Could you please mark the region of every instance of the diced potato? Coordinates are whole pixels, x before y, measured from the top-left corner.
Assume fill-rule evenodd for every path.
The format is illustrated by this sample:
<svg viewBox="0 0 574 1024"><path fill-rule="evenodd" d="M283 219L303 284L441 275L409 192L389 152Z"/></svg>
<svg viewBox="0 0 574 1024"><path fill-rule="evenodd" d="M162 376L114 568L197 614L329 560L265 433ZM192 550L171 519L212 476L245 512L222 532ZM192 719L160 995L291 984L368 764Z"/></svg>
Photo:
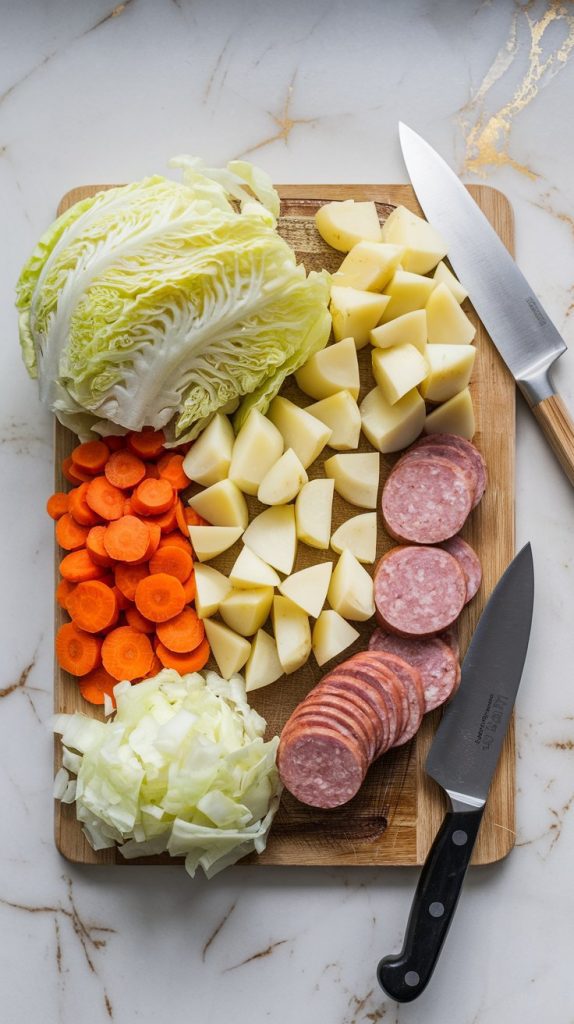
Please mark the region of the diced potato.
<svg viewBox="0 0 574 1024"><path fill-rule="evenodd" d="M401 261L405 270L420 274L426 274L448 253L446 244L438 232L426 221L403 206L398 206L388 217L382 228L381 237L384 242L405 246L406 250Z"/></svg>
<svg viewBox="0 0 574 1024"><path fill-rule="evenodd" d="M296 552L297 538L295 524L295 514L293 505L275 506L265 510L253 519L244 534L243 539L245 545L266 562L282 573L289 574L292 570Z"/></svg>
<svg viewBox="0 0 574 1024"><path fill-rule="evenodd" d="M426 355L427 341L427 332L426 311L422 309L412 311L377 327L370 332L370 341L373 346L384 349L404 344L411 344L424 356Z"/></svg>
<svg viewBox="0 0 574 1024"><path fill-rule="evenodd" d="M328 592L328 600L333 609L346 619L354 621L366 621L374 615L375 609L373 580L369 574L348 549L344 549L333 572Z"/></svg>
<svg viewBox="0 0 574 1024"><path fill-rule="evenodd" d="M200 618L207 618L216 612L221 602L231 590L231 583L224 575L209 565L196 563L194 570L196 590L195 601L195 610Z"/></svg>
<svg viewBox="0 0 574 1024"><path fill-rule="evenodd" d="M335 611L331 609L323 611L315 623L312 634L312 649L318 665L321 666L345 650L360 636L359 632Z"/></svg>
<svg viewBox="0 0 574 1024"><path fill-rule="evenodd" d="M406 448L418 437L424 427L426 412L425 404L416 388L409 392L393 405L389 404L377 386L364 399L360 406L363 432L371 444L381 452L385 454Z"/></svg>
<svg viewBox="0 0 574 1024"><path fill-rule="evenodd" d="M252 409L240 430L235 441L228 476L244 493L255 495L264 476L280 457L283 451L283 438L274 424L257 410Z"/></svg>
<svg viewBox="0 0 574 1024"><path fill-rule="evenodd" d="M393 405L425 378L428 372L428 368L426 360L414 346L409 343L386 349L373 348L372 353L372 364L373 374L378 385L388 402Z"/></svg>
<svg viewBox="0 0 574 1024"><path fill-rule="evenodd" d="M324 399L337 392L344 389L348 390L354 399L358 398L360 387L360 380L356 346L351 337L330 345L313 355L295 374L297 384L307 395L318 400Z"/></svg>
<svg viewBox="0 0 574 1024"><path fill-rule="evenodd" d="M367 453L338 454L325 461L324 468L326 476L334 479L336 492L347 501L355 506L373 509L377 507L380 461L378 453Z"/></svg>
<svg viewBox="0 0 574 1024"><path fill-rule="evenodd" d="M224 414L216 413L208 425L202 432L187 453L183 462L183 469L189 479L203 486L209 486L227 478L235 437L234 432L230 422Z"/></svg>
<svg viewBox="0 0 574 1024"><path fill-rule="evenodd" d="M427 400L433 402L444 402L466 388L469 384L476 355L476 348L472 345L449 345L433 344L428 346L427 358L428 364L428 372L419 389L422 396Z"/></svg>
<svg viewBox="0 0 574 1024"><path fill-rule="evenodd" d="M370 512L352 517L343 523L334 533L331 539L331 546L335 552L340 554L344 549L348 549L360 563L374 563L376 556L377 534L377 512Z"/></svg>
<svg viewBox="0 0 574 1024"><path fill-rule="evenodd" d="M441 283L437 285L433 292L430 296L426 306L428 334L428 344L469 344L475 336L476 329L459 305L452 292L446 284Z"/></svg>
<svg viewBox="0 0 574 1024"><path fill-rule="evenodd" d="M338 270L333 276L333 284L374 292L381 291L397 269L404 251L404 247L382 243L372 242L359 242L345 257Z"/></svg>
<svg viewBox="0 0 574 1024"><path fill-rule="evenodd" d="M220 673L223 678L228 679L233 675L241 670L247 661L251 650L251 643L226 626L213 619L208 618L204 620L205 632Z"/></svg>
<svg viewBox="0 0 574 1024"><path fill-rule="evenodd" d="M292 673L302 666L307 660L311 651L311 633L308 617L300 608L287 598L283 596L276 596L273 602L272 619L279 660L285 673Z"/></svg>
<svg viewBox="0 0 574 1024"><path fill-rule="evenodd" d="M471 440L475 432L475 421L472 400L469 389L466 388L441 405L437 406L426 418L424 428L425 434L440 433L453 433Z"/></svg>
<svg viewBox="0 0 574 1024"><path fill-rule="evenodd" d="M369 334L379 321L390 301L387 296L359 290L355 288L332 285L330 308L334 338L336 342L352 337L358 350L362 348L369 342Z"/></svg>
<svg viewBox="0 0 574 1024"><path fill-rule="evenodd" d="M302 541L311 547L324 550L328 549L331 530L332 508L334 492L334 480L330 479L318 478L305 484L297 497L295 505L296 530L298 539Z"/></svg>
<svg viewBox="0 0 574 1024"><path fill-rule="evenodd" d="M283 669L279 660L275 640L261 628L255 636L252 643L251 652L245 667L245 677L246 691L250 692L264 687L273 683L283 675Z"/></svg>
<svg viewBox="0 0 574 1024"><path fill-rule="evenodd" d="M280 578L274 569L248 548L244 546L229 574L229 582L235 589L249 589L268 586L279 586Z"/></svg>
<svg viewBox="0 0 574 1024"><path fill-rule="evenodd" d="M268 471L261 482L257 494L258 499L262 504L273 505L281 505L287 503L297 496L302 486L309 480L307 474L302 464L292 448L288 448L278 460Z"/></svg>
<svg viewBox="0 0 574 1024"><path fill-rule="evenodd" d="M243 527L209 526L200 526L190 525L188 528L191 542L195 554L199 561L204 562L216 557L232 546L241 536L243 532Z"/></svg>
<svg viewBox="0 0 574 1024"><path fill-rule="evenodd" d="M282 397L278 396L273 401L268 411L268 417L281 433L286 448L292 448L305 470L315 460L328 442L331 434L330 429L297 405Z"/></svg>
<svg viewBox="0 0 574 1024"><path fill-rule="evenodd" d="M433 277L437 284L444 283L451 291L459 304L465 301L468 296L468 292L445 263L442 260L436 267Z"/></svg>
<svg viewBox="0 0 574 1024"><path fill-rule="evenodd" d="M318 419L330 428L332 432L328 443L331 448L341 451L348 451L356 449L360 440L361 420L357 403L348 390L345 389L307 407L306 411Z"/></svg>
<svg viewBox="0 0 574 1024"><path fill-rule="evenodd" d="M332 572L332 564L329 560L308 567L295 573L284 580L279 587L281 593L309 615L317 618L322 610L327 594Z"/></svg>
<svg viewBox="0 0 574 1024"><path fill-rule="evenodd" d="M219 613L226 624L236 632L243 636L252 636L263 626L269 615L273 601L274 591L272 586L248 590L244 589L233 590L224 598L219 607Z"/></svg>
<svg viewBox="0 0 574 1024"><path fill-rule="evenodd" d="M347 252L355 245L364 240L375 242L381 242L381 230L375 203L370 201L362 202L357 202L350 200L329 202L321 207L315 215L316 226L321 236L327 244L342 252Z"/></svg>
<svg viewBox="0 0 574 1024"><path fill-rule="evenodd" d="M188 503L196 512L214 526L233 526L245 529L249 520L247 504L241 491L231 480L225 479L214 484L190 498Z"/></svg>
<svg viewBox="0 0 574 1024"><path fill-rule="evenodd" d="M407 313L425 308L429 298L436 286L436 282L430 278L402 270L398 270L385 289L385 294L390 296L390 301L381 318L382 323L386 323Z"/></svg>

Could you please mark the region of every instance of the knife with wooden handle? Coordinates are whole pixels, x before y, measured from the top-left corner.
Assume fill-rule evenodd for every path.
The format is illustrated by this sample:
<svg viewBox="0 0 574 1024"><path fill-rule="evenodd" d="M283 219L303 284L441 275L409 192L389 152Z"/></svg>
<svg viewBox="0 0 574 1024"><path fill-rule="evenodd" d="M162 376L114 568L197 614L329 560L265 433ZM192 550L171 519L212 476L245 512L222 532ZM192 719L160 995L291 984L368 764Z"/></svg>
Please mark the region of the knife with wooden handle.
<svg viewBox="0 0 574 1024"><path fill-rule="evenodd" d="M533 412L570 482L574 485L574 423L565 405L552 384L550 370L556 360L566 349L565 343L508 251L459 178L429 144L405 124L399 123L400 140L404 159L417 198L429 222L440 232L448 246L448 258L470 294L472 302L492 340Z"/></svg>

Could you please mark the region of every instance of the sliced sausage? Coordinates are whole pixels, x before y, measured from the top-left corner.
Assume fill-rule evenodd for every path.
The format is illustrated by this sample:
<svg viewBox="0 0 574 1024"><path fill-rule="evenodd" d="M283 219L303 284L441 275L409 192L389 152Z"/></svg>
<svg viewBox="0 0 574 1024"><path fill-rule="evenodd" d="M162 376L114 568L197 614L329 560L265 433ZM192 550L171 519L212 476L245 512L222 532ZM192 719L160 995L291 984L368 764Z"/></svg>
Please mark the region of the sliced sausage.
<svg viewBox="0 0 574 1024"><path fill-rule="evenodd" d="M365 740L369 761L371 761L382 740L382 729L378 720L362 701L362 707L356 702L353 695L347 693L343 696L340 692L332 692L327 685L319 684L305 699L300 708L306 707L335 712L344 719L349 719L355 728L360 730Z"/></svg>
<svg viewBox="0 0 574 1024"><path fill-rule="evenodd" d="M458 660L460 660L460 646L458 634L458 625L455 623L442 633L441 633L439 638L443 640L452 650Z"/></svg>
<svg viewBox="0 0 574 1024"><path fill-rule="evenodd" d="M365 777L366 768L355 743L352 739L327 728L307 727L281 738L278 753L278 767L283 784L300 801L311 806L321 808L333 808L348 802L358 791Z"/></svg>
<svg viewBox="0 0 574 1024"><path fill-rule="evenodd" d="M485 491L487 484L487 472L484 458L474 444L466 439L454 434L432 434L421 437L411 446L410 451L429 445L443 444L456 448L465 453L474 465L477 477L476 491L473 502L473 509L479 503Z"/></svg>
<svg viewBox="0 0 574 1024"><path fill-rule="evenodd" d="M331 674L329 685L334 688L343 695L349 694L365 703L369 709L369 713L379 721L380 738L375 755L380 757L380 753L389 749L391 733L394 729L393 714L389 710L389 700L380 689L365 684L364 680L353 674L348 676L343 673L339 673L335 676Z"/></svg>
<svg viewBox="0 0 574 1024"><path fill-rule="evenodd" d="M414 446L406 451L399 462L401 462L412 457L431 459L437 457L445 459L457 465L463 473L472 495L471 507L473 507L478 485L478 475L476 465L466 452L456 446L435 443L418 446Z"/></svg>
<svg viewBox="0 0 574 1024"><path fill-rule="evenodd" d="M432 710L449 699L457 685L459 670L458 660L450 647L440 638L416 639L399 637L379 629L375 629L369 643L370 649L385 651L398 655L419 671L424 689L425 712Z"/></svg>
<svg viewBox="0 0 574 1024"><path fill-rule="evenodd" d="M374 752L371 738L361 723L343 708L337 708L328 704L326 700L307 698L295 709L290 718L290 724L303 721L318 720L347 734L355 737L363 749L366 759L370 763Z"/></svg>
<svg viewBox="0 0 574 1024"><path fill-rule="evenodd" d="M413 738L420 726L425 710L425 699L421 676L418 669L399 656L387 651L376 651L379 657L384 659L385 663L395 674L403 686L408 712L403 728L393 746L401 746Z"/></svg>
<svg viewBox="0 0 574 1024"><path fill-rule="evenodd" d="M455 558L459 563L465 577L467 590L466 597L466 603L473 599L479 588L482 580L482 569L479 557L471 546L459 536L455 536L444 542L440 546Z"/></svg>
<svg viewBox="0 0 574 1024"><path fill-rule="evenodd" d="M457 618L465 603L467 590L465 577L457 560L446 551L435 547L402 546L391 549L380 560L375 570L374 591L377 619L384 628L401 636L424 637L432 636L448 628Z"/></svg>
<svg viewBox="0 0 574 1024"><path fill-rule="evenodd" d="M409 543L434 544L448 539L461 530L471 510L474 494L468 478L459 466L449 460L438 457L428 458L413 454L398 462L384 485L382 497L382 512L387 531L397 540Z"/></svg>

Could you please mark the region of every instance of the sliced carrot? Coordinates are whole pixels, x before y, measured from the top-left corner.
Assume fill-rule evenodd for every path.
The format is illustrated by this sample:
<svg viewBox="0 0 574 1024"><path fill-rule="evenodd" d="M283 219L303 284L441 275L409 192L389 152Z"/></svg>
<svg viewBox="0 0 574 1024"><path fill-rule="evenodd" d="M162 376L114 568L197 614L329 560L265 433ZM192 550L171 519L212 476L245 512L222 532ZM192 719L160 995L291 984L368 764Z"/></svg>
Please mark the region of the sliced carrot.
<svg viewBox="0 0 574 1024"><path fill-rule="evenodd" d="M125 615L126 623L134 629L147 634L151 634L155 632L155 624L143 616L134 605L130 605L126 610Z"/></svg>
<svg viewBox="0 0 574 1024"><path fill-rule="evenodd" d="M66 623L59 628L55 641L55 652L60 667L76 676L85 676L99 664L102 641L80 629L73 623Z"/></svg>
<svg viewBox="0 0 574 1024"><path fill-rule="evenodd" d="M189 540L189 535L187 539L185 539L177 531L173 531L168 534L163 534L160 541L159 547L162 548L166 546L173 546L178 547L187 552L193 557L192 546Z"/></svg>
<svg viewBox="0 0 574 1024"><path fill-rule="evenodd" d="M160 642L169 650L175 653L188 653L196 649L204 638L205 631L203 622L192 608L186 607L180 614L167 622L158 624L156 631Z"/></svg>
<svg viewBox="0 0 574 1024"><path fill-rule="evenodd" d="M118 680L130 680L140 678L148 672L153 659L153 649L147 636L135 630L129 626L122 626L110 632L105 638L102 645L101 654L103 665L107 672L114 678Z"/></svg>
<svg viewBox="0 0 574 1024"><path fill-rule="evenodd" d="M46 510L49 516L55 520L59 519L62 516L68 511L68 503L69 501L68 494L63 492L56 492L50 496L46 504Z"/></svg>
<svg viewBox="0 0 574 1024"><path fill-rule="evenodd" d="M102 629L98 635L103 637L113 630L127 624L125 618L125 612L119 609L117 618L109 626ZM119 607L119 597L125 602L128 607L132 605L123 598L119 593L115 587L112 587L113 591L118 601L118 609Z"/></svg>
<svg viewBox="0 0 574 1024"><path fill-rule="evenodd" d="M181 582L173 576L163 573L156 573L141 580L136 587L135 596L135 604L142 615L154 622L163 622L179 614L185 606L185 593Z"/></svg>
<svg viewBox="0 0 574 1024"><path fill-rule="evenodd" d="M157 516L170 510L174 503L174 491L172 485L166 479L145 479L134 491L131 497L132 504L136 512L141 515Z"/></svg>
<svg viewBox="0 0 574 1024"><path fill-rule="evenodd" d="M105 476L99 476L94 478L88 486L86 493L86 500L89 507L99 516L107 521L118 520L123 514L124 496L121 490L113 486Z"/></svg>
<svg viewBox="0 0 574 1024"><path fill-rule="evenodd" d="M163 450L165 438L162 431L144 430L139 432L135 432L128 435L127 443L130 450L143 459L154 459L158 457Z"/></svg>
<svg viewBox="0 0 574 1024"><path fill-rule="evenodd" d="M86 526L92 526L101 522L99 515L93 510L87 502L87 496L89 484L86 482L68 493L69 503L68 507L69 513L80 524Z"/></svg>
<svg viewBox="0 0 574 1024"><path fill-rule="evenodd" d="M193 570L190 575L186 581L181 585L183 585L186 603L187 604L191 602L195 599L196 593L196 589L195 574Z"/></svg>
<svg viewBox="0 0 574 1024"><path fill-rule="evenodd" d="M110 435L105 437L105 442L112 453L113 452L125 448L126 442L126 437L118 435Z"/></svg>
<svg viewBox="0 0 574 1024"><path fill-rule="evenodd" d="M112 700L115 708L115 701L113 693L113 688L117 684L117 680L108 673L103 667L99 667L81 678L79 681L79 688L83 698L92 704L99 705L104 705L104 695L107 694Z"/></svg>
<svg viewBox="0 0 574 1024"><path fill-rule="evenodd" d="M148 525L150 536L148 547L145 555L142 561L149 561L155 554L158 549L161 540L162 534L160 526L153 522L146 520L146 525Z"/></svg>
<svg viewBox="0 0 574 1024"><path fill-rule="evenodd" d="M153 677L163 670L164 667L154 651L152 663L149 670L143 678L144 679Z"/></svg>
<svg viewBox="0 0 574 1024"><path fill-rule="evenodd" d="M160 527L162 534L168 534L173 532L177 526L177 511L176 506L173 506L161 515L153 516L146 516L146 521L155 523Z"/></svg>
<svg viewBox="0 0 574 1024"><path fill-rule="evenodd" d="M189 533L188 529L189 525L207 525L207 522L192 509L184 505L179 500L176 510L177 524L183 536L189 539Z"/></svg>
<svg viewBox="0 0 574 1024"><path fill-rule="evenodd" d="M183 583L189 576L193 568L193 561L190 553L177 546L172 546L166 545L159 548L150 560L149 565L151 573L166 573L174 577Z"/></svg>
<svg viewBox="0 0 574 1024"><path fill-rule="evenodd" d="M160 457L157 463L160 478L165 478L170 482L175 490L182 490L189 486L191 482L183 470L183 455L171 452L168 452Z"/></svg>
<svg viewBox="0 0 574 1024"><path fill-rule="evenodd" d="M124 501L123 510L123 515L134 515L134 510L130 499L126 498Z"/></svg>
<svg viewBox="0 0 574 1024"><path fill-rule="evenodd" d="M71 552L60 563L60 573L62 577L70 582L77 583L91 580L100 579L104 574L104 568L94 563L86 549L82 548Z"/></svg>
<svg viewBox="0 0 574 1024"><path fill-rule="evenodd" d="M80 582L68 599L66 607L69 614L78 627L90 633L97 633L113 624L118 618L118 603L113 589L97 580Z"/></svg>
<svg viewBox="0 0 574 1024"><path fill-rule="evenodd" d="M102 472L110 454L110 450L103 441L90 441L79 445L71 452L73 463L74 471L80 470L93 476L98 473Z"/></svg>
<svg viewBox="0 0 574 1024"><path fill-rule="evenodd" d="M81 525L68 513L66 513L59 518L56 524L56 539L60 547L71 552L84 546L90 531L90 527Z"/></svg>
<svg viewBox="0 0 574 1024"><path fill-rule="evenodd" d="M86 540L86 547L93 561L97 564L106 567L111 567L114 563L112 559L107 553L104 544L104 539L106 526L98 525L90 528Z"/></svg>
<svg viewBox="0 0 574 1024"><path fill-rule="evenodd" d="M115 584L120 591L128 601L134 601L135 597L136 587L140 581L149 575L149 568L145 563L129 564L119 562L115 568Z"/></svg>
<svg viewBox="0 0 574 1024"><path fill-rule="evenodd" d="M123 449L113 453L108 460L105 467L105 476L114 487L124 490L134 487L144 479L146 472L146 467L143 461L127 449Z"/></svg>
<svg viewBox="0 0 574 1024"><path fill-rule="evenodd" d="M135 563L144 557L148 548L150 537L150 530L146 523L133 515L125 515L107 525L104 541L104 545L108 554L119 561Z"/></svg>
<svg viewBox="0 0 574 1024"><path fill-rule="evenodd" d="M62 474L69 482L75 485L78 485L91 479L90 475L79 469L79 467L75 467L71 455L63 460L62 465Z"/></svg>
<svg viewBox="0 0 574 1024"><path fill-rule="evenodd" d="M170 651L161 643L157 645L155 653L164 667L175 669L182 675L199 671L203 668L209 659L210 653L210 648L206 636L195 650L189 653L178 654Z"/></svg>
<svg viewBox="0 0 574 1024"><path fill-rule="evenodd" d="M65 579L61 579L56 588L56 599L59 605L64 609L66 609L67 600L78 584L75 584Z"/></svg>

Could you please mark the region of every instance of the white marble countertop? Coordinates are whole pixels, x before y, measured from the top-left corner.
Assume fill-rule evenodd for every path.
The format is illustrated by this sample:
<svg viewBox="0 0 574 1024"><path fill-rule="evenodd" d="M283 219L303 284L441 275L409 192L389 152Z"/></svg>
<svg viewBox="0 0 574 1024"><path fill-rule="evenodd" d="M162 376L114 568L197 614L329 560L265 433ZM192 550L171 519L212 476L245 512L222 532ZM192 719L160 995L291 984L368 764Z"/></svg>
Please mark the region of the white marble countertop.
<svg viewBox="0 0 574 1024"><path fill-rule="evenodd" d="M414 870L231 869L213 881L191 880L178 868L77 869L60 859L52 842L52 740L46 726L52 699L52 527L43 510L52 479L51 417L41 406L20 361L12 294L18 270L67 189L79 183L128 180L164 169L169 156L183 151L201 154L215 165L245 152L281 182L405 181L395 128L399 117L421 131L468 180L486 181L507 193L515 210L518 260L571 348L555 372L561 391L574 410L574 212L572 102L574 86L574 7L573 3L451 0L341 3L330 0L127 0L113 9L113 0L0 0L0 304L2 329L0 426L2 553L0 704L0 805L4 814L0 852L0 1018L4 1024L194 1021L252 1024L323 1021L487 1024L573 1021L574 691L572 685L572 552L573 494L529 413L520 405L517 426L517 543L533 542L537 579L535 626L518 705L518 833L516 850L501 864L472 871L434 981L418 1003L401 1007L384 1000L374 978L377 958L399 946L416 878Z"/></svg>

